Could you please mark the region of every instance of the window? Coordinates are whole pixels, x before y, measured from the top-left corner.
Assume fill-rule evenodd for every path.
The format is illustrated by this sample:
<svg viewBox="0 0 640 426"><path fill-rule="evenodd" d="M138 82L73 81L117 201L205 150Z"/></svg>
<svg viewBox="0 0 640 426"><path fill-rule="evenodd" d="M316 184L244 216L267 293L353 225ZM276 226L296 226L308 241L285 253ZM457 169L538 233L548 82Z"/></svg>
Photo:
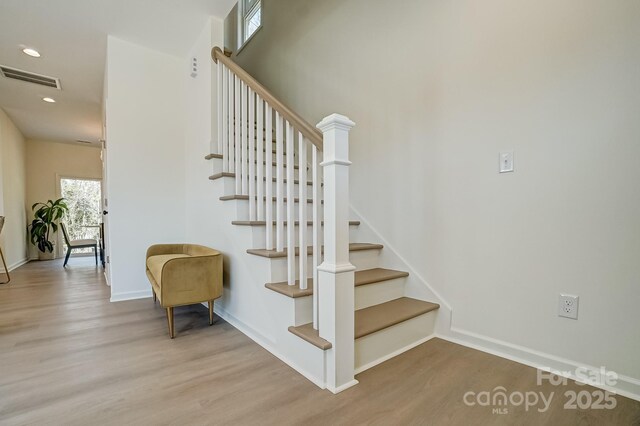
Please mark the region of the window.
<svg viewBox="0 0 640 426"><path fill-rule="evenodd" d="M241 48L261 26L261 0L240 0L239 5L239 17L241 21L239 26L240 34L240 44L239 48Z"/></svg>
<svg viewBox="0 0 640 426"><path fill-rule="evenodd" d="M60 177L60 194L65 199L70 211L64 220L70 240L89 239L100 239L100 224L102 220L101 197L101 180ZM76 253L92 253L92 249L80 249L73 252Z"/></svg>

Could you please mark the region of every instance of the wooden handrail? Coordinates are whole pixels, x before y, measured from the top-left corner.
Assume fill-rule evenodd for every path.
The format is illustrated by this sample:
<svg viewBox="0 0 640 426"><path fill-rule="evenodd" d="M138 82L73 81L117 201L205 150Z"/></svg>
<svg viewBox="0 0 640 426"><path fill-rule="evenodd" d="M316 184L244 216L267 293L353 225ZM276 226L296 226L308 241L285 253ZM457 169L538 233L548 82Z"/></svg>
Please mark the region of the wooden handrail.
<svg viewBox="0 0 640 426"><path fill-rule="evenodd" d="M225 65L232 71L286 120L298 131L321 151L323 148L323 134L315 127L310 124L280 101L254 78L241 67L223 53L219 47L212 48L212 57L215 62L221 61Z"/></svg>

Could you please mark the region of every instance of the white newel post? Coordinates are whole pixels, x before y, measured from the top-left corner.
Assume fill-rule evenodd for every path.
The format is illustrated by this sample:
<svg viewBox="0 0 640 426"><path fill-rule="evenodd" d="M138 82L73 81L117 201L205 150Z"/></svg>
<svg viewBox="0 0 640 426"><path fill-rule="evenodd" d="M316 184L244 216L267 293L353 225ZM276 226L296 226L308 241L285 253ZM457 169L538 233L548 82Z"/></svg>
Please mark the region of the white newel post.
<svg viewBox="0 0 640 426"><path fill-rule="evenodd" d="M354 267L349 261L349 164L349 150L348 135L350 130L355 124L346 117L338 114L332 114L321 121L317 126L323 133L323 149L324 201L324 261L318 268L318 282L319 335L333 345L326 353L326 386L332 393L337 393L358 383L354 378Z"/></svg>

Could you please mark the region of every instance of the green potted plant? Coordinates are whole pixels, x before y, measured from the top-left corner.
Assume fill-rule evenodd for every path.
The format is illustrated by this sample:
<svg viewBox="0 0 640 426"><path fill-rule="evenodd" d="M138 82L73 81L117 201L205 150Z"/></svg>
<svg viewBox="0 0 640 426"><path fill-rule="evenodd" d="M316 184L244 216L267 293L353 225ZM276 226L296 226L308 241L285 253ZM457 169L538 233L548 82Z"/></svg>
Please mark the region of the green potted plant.
<svg viewBox="0 0 640 426"><path fill-rule="evenodd" d="M32 207L34 214L34 218L30 225L30 242L39 248L39 260L49 260L55 258L54 248L55 242L50 240L50 236L53 237L52 233L56 233L58 228L57 222L67 214L68 207L63 197L54 201L49 200L45 203L35 203Z"/></svg>

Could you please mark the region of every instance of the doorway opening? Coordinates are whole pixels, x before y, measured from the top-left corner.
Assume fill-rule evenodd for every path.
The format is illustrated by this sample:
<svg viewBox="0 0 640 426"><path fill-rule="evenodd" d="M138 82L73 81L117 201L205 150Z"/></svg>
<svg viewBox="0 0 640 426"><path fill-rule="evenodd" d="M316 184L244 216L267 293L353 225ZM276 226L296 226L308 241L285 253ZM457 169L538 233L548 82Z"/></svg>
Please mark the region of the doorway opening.
<svg viewBox="0 0 640 426"><path fill-rule="evenodd" d="M61 197L65 198L69 211L65 220L65 224L70 238L72 240L94 239L97 241L101 241L101 226L102 220L101 197L101 180L95 179L60 177L60 189ZM85 248L83 249L75 249L72 255L93 255L92 248Z"/></svg>

